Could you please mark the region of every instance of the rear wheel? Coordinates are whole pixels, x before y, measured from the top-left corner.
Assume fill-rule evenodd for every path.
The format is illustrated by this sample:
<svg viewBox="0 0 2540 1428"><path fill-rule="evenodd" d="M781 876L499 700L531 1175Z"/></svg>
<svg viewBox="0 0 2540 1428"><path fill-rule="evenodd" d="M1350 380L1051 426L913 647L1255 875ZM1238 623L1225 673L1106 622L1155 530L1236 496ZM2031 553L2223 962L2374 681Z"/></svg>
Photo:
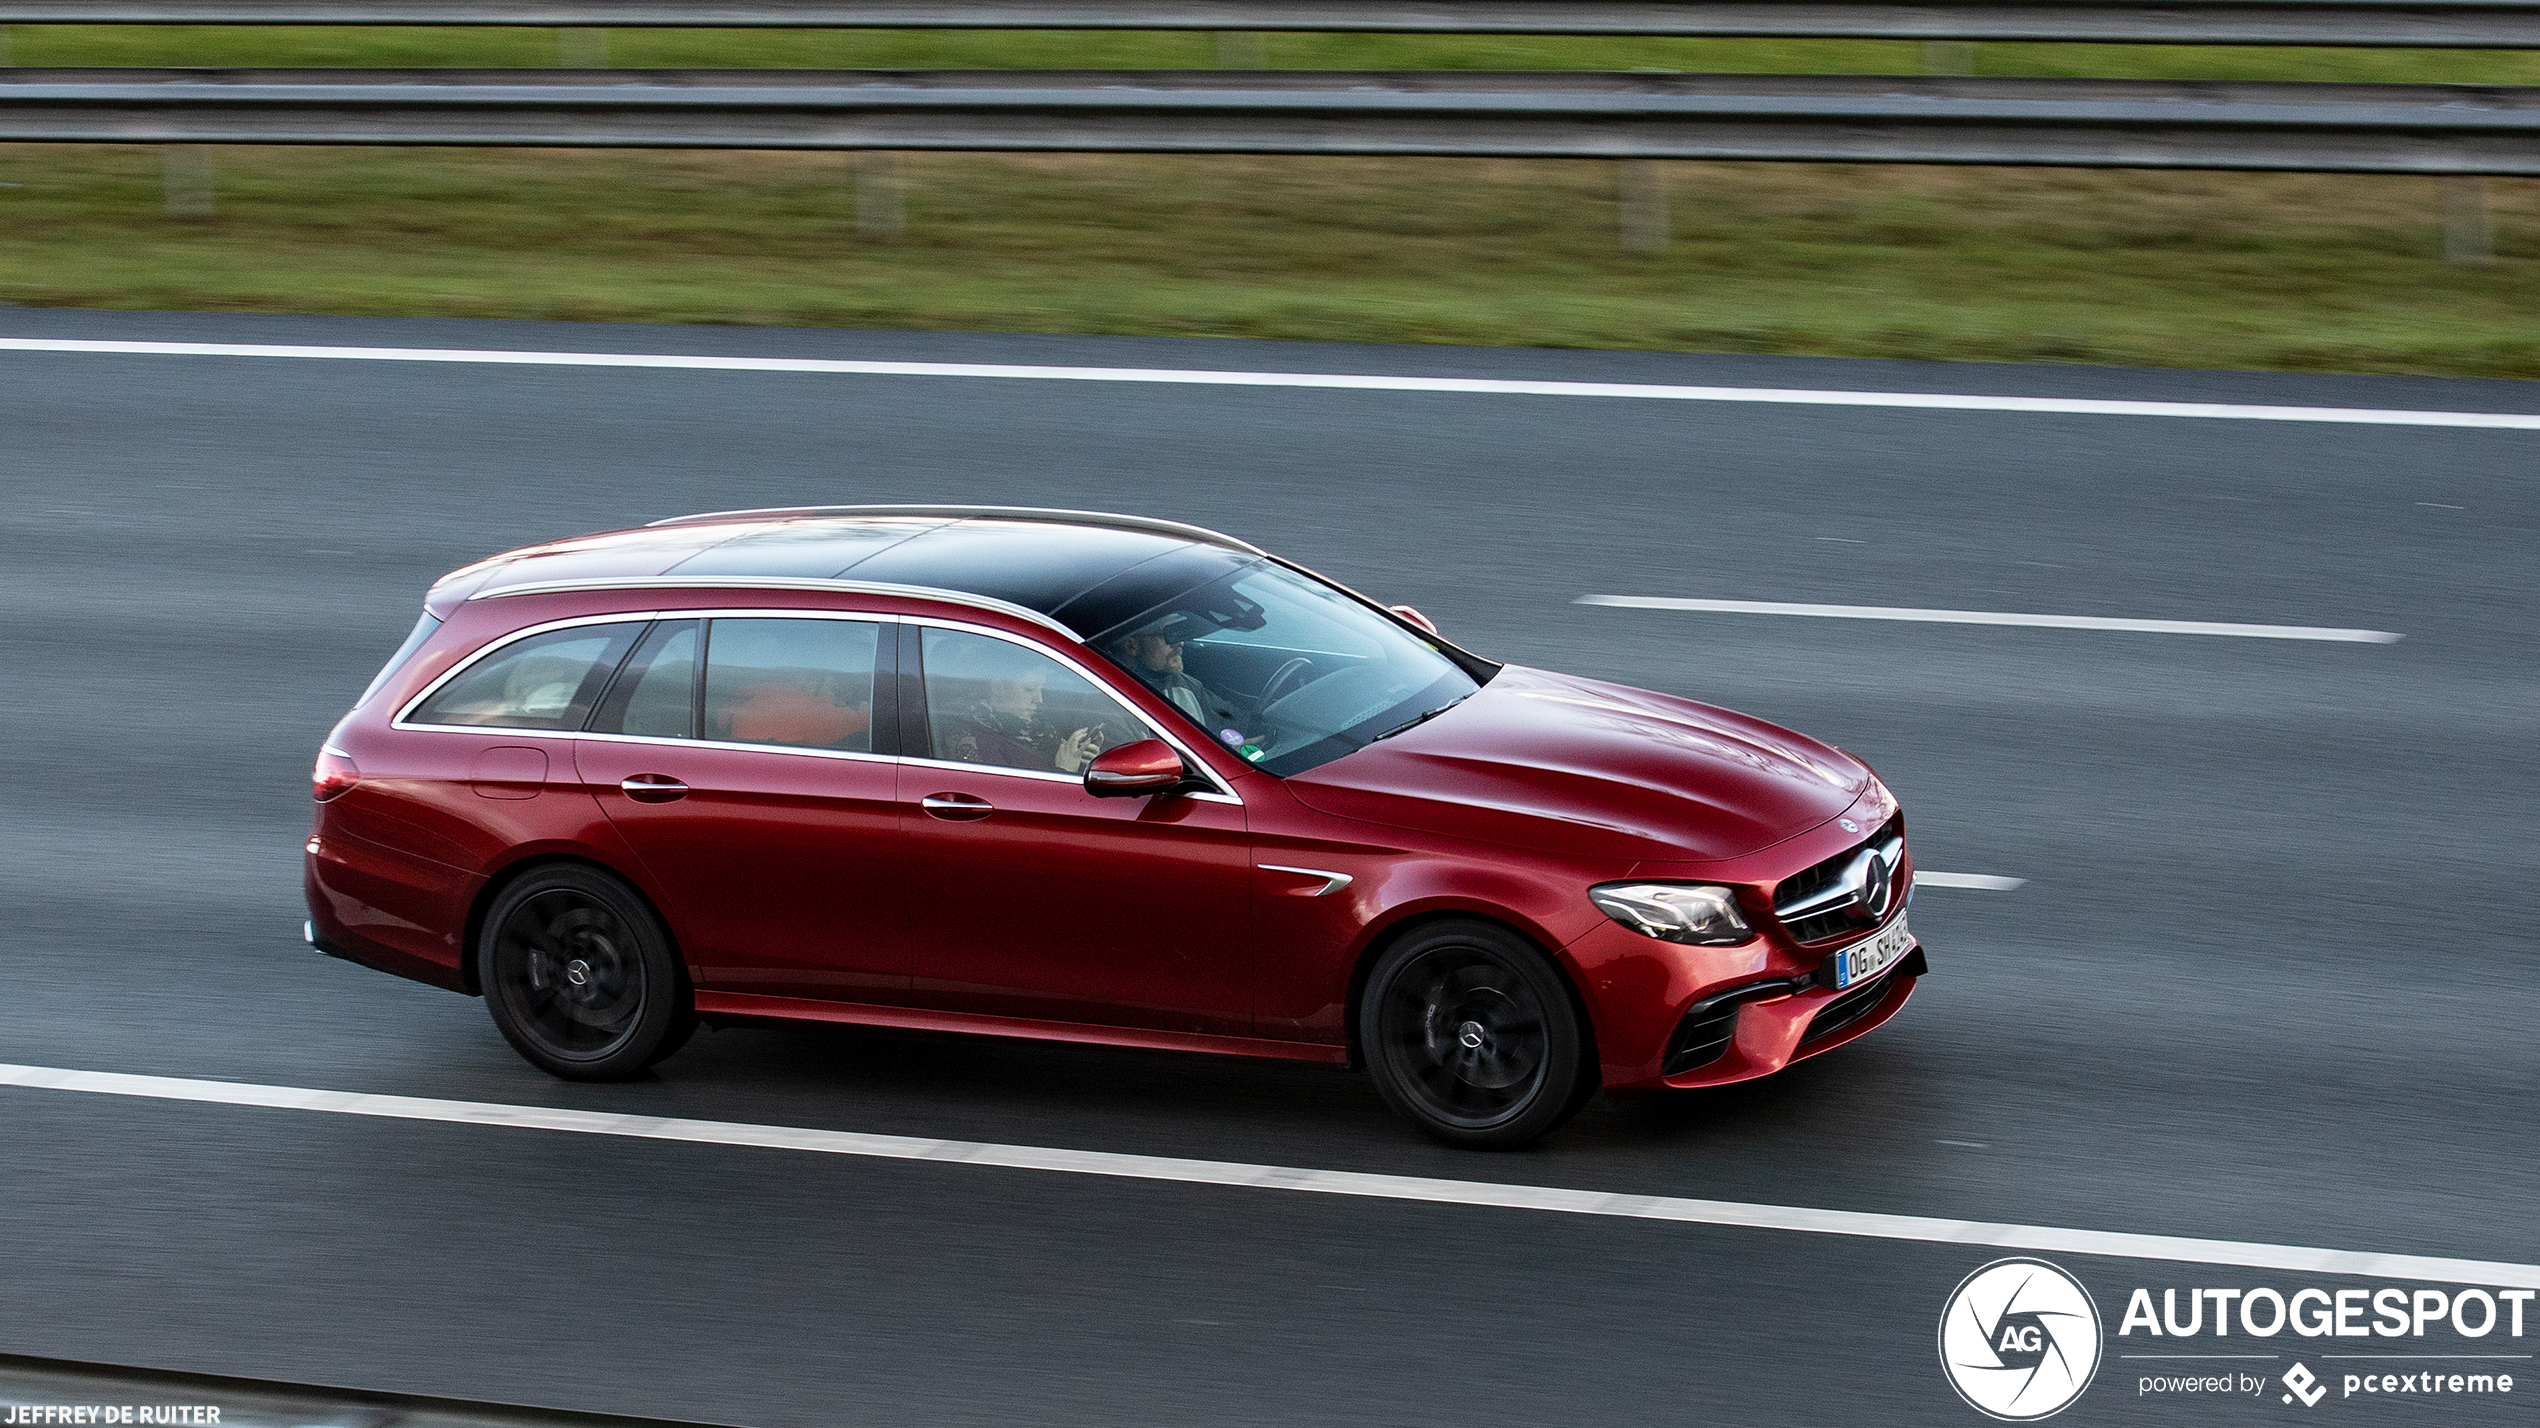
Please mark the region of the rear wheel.
<svg viewBox="0 0 2540 1428"><path fill-rule="evenodd" d="M495 1024L527 1060L556 1076L577 1080L620 1080L671 1054L687 1039L695 1024L677 960L657 919L639 895L615 877L590 867L564 865L534 870L503 891L484 921L477 952L480 983Z"/></svg>
<svg viewBox="0 0 2540 1428"><path fill-rule="evenodd" d="M1561 973L1535 946L1510 930L1484 921L1454 921L1419 928L1384 953L1369 976L1359 1007L1361 1036L1371 1077L1389 1106L1420 1129L1449 1144L1478 1149L1512 1149L1531 1143L1570 1117L1593 1086L1583 1027Z"/></svg>

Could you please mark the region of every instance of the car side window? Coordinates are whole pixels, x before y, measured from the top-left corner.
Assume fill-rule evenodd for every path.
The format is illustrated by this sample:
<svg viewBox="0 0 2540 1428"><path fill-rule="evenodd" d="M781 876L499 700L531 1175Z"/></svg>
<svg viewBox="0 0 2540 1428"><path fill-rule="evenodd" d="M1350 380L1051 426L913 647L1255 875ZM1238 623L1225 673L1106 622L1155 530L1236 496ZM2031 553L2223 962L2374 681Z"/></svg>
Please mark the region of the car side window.
<svg viewBox="0 0 2540 1428"><path fill-rule="evenodd" d="M657 623L641 642L603 698L591 722L589 731L657 738L689 739L695 737L697 649L701 633L700 620L671 620Z"/></svg>
<svg viewBox="0 0 2540 1428"><path fill-rule="evenodd" d="M1011 641L928 626L921 637L925 703L933 757L944 760L1076 775L1100 750L1151 736L1142 722L1098 686L1056 660Z"/></svg>
<svg viewBox="0 0 2540 1428"><path fill-rule="evenodd" d="M703 738L718 741L863 752L873 750L872 712L880 625L867 621L749 617L712 620L706 643Z"/></svg>
<svg viewBox="0 0 2540 1428"><path fill-rule="evenodd" d="M408 718L412 723L567 731L580 729L611 673L645 625L639 622L568 627L520 639L475 662L434 693Z"/></svg>

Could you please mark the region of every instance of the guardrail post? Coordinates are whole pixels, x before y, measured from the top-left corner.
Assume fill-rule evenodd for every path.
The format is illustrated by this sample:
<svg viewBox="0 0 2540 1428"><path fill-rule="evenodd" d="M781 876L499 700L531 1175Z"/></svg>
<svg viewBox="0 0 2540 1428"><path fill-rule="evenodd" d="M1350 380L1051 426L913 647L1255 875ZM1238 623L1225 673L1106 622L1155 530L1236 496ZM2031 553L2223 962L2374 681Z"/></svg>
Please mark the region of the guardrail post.
<svg viewBox="0 0 2540 1428"><path fill-rule="evenodd" d="M855 162L855 228L860 237L898 240L906 234L905 187L896 152L868 151L857 154Z"/></svg>
<svg viewBox="0 0 2540 1428"><path fill-rule="evenodd" d="M2486 181L2481 175L2450 176L2444 180L2445 256L2448 263L2466 266L2489 266L2495 261L2493 227L2486 203Z"/></svg>
<svg viewBox="0 0 2540 1428"><path fill-rule="evenodd" d="M559 65L564 68L593 69L609 67L609 32L606 28L577 27L558 29Z"/></svg>
<svg viewBox="0 0 2540 1428"><path fill-rule="evenodd" d="M164 144L160 146L163 164L163 206L167 217L185 220L206 220L214 215L214 168L210 147L193 144Z"/></svg>
<svg viewBox="0 0 2540 1428"><path fill-rule="evenodd" d="M1265 35L1258 32L1215 32L1215 45L1218 68L1223 69L1262 69L1268 67Z"/></svg>
<svg viewBox="0 0 2540 1428"><path fill-rule="evenodd" d="M1666 251L1670 241L1666 166L1660 160L1628 159L1617 162L1618 234L1621 248L1626 252L1653 253Z"/></svg>
<svg viewBox="0 0 2540 1428"><path fill-rule="evenodd" d="M1928 40L1921 43L1921 72L1928 76L1972 76L1975 72L1975 42L1959 40Z"/></svg>

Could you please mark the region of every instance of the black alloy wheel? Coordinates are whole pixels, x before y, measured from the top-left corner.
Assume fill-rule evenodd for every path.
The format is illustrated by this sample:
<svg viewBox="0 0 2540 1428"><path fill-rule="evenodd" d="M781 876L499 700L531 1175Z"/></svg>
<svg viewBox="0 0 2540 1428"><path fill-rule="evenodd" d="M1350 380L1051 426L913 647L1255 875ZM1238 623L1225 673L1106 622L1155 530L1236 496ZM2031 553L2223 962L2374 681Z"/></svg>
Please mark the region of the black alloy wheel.
<svg viewBox="0 0 2540 1428"><path fill-rule="evenodd" d="M486 916L477 951L480 983L493 1018L506 1039L530 1062L561 1078L593 1081L623 1079L668 1056L687 1040L695 1024L685 981L660 922L638 894L610 874L577 864L535 868L504 891Z"/></svg>
<svg viewBox="0 0 2540 1428"><path fill-rule="evenodd" d="M1387 1105L1425 1132L1454 1146L1507 1150L1529 1144L1570 1117L1596 1085L1581 1020L1564 977L1545 955L1524 938L1496 924L1459 920L1420 927L1385 952L1370 975L1360 1002L1360 1034L1370 1074Z"/></svg>

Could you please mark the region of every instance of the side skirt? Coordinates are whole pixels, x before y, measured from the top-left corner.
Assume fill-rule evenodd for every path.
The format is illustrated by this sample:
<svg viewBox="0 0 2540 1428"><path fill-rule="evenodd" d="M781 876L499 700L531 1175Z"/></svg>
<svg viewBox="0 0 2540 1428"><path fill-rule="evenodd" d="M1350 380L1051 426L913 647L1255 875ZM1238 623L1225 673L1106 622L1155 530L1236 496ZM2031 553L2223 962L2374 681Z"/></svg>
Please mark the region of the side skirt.
<svg viewBox="0 0 2540 1428"><path fill-rule="evenodd" d="M1186 1033L1139 1028L1017 1018L926 1009L700 990L695 996L695 1012L707 1022L848 1024L976 1034L1107 1046L1195 1052L1342 1065L1347 1059L1344 1046Z"/></svg>

